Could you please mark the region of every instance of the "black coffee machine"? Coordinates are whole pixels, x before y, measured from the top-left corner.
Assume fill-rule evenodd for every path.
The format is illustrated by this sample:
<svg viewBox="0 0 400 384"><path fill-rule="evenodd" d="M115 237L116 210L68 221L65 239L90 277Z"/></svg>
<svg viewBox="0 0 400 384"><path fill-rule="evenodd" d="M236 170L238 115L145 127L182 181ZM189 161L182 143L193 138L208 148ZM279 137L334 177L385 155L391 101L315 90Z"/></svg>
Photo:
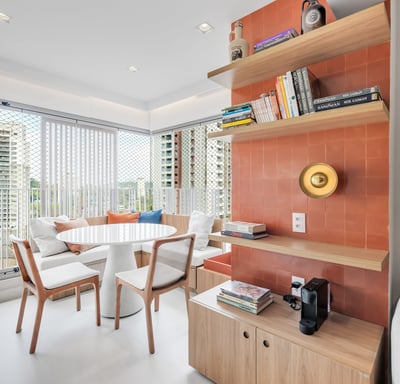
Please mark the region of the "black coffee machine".
<svg viewBox="0 0 400 384"><path fill-rule="evenodd" d="M301 319L299 325L300 331L305 334L310 335L317 331L323 322L328 316L330 295L329 288L329 282L325 279L313 278L301 288Z"/></svg>

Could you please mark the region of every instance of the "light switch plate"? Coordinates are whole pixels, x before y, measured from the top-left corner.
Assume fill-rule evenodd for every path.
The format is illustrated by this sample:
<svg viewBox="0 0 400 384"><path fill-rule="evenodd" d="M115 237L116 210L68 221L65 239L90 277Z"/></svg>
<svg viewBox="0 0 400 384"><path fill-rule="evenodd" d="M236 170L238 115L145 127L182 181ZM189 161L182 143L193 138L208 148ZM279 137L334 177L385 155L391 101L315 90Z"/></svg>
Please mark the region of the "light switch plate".
<svg viewBox="0 0 400 384"><path fill-rule="evenodd" d="M306 233L305 213L292 213L292 231L295 232L302 233Z"/></svg>

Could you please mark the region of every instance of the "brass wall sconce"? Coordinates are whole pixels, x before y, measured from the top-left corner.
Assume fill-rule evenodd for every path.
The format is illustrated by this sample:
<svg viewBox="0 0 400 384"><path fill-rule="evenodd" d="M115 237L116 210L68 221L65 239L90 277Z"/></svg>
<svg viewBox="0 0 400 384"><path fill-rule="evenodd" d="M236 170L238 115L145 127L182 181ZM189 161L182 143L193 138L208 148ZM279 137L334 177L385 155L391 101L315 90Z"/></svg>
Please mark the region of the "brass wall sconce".
<svg viewBox="0 0 400 384"><path fill-rule="evenodd" d="M312 163L305 167L302 171L299 177L299 181L300 187L305 194L310 197L319 199L321 198L325 198L333 194L336 189L338 182L338 177L336 172L334 168L329 165L325 163Z"/></svg>

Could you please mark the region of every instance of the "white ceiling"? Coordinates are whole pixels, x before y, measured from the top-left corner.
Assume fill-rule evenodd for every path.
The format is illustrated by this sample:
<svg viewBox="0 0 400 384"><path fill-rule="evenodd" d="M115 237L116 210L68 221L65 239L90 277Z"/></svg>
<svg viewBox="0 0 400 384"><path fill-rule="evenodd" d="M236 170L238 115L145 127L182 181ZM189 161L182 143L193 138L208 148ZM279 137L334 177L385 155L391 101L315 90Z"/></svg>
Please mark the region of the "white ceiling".
<svg viewBox="0 0 400 384"><path fill-rule="evenodd" d="M0 74L73 93L102 99L145 110L150 110L180 99L216 88L216 84L207 79L207 72L229 63L228 47L231 22L260 8L274 0L184 0L154 1L116 0L107 2L103 0L0 0L0 12L8 14L11 18L10 24L0 23ZM204 35L194 28L205 20L215 28ZM131 64L139 68L139 72L132 73L127 70Z"/></svg>

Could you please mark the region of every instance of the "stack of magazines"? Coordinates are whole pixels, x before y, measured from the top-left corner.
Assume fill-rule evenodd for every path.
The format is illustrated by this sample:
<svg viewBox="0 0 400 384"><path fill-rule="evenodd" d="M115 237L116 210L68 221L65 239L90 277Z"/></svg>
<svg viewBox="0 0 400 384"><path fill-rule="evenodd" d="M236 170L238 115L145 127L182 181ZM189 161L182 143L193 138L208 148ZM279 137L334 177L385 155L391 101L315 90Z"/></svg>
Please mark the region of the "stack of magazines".
<svg viewBox="0 0 400 384"><path fill-rule="evenodd" d="M275 300L271 293L270 289L261 287L238 281L227 281L220 286L220 291L217 295L217 300L236 307L251 313L257 314L270 305Z"/></svg>
<svg viewBox="0 0 400 384"><path fill-rule="evenodd" d="M244 238L254 240L268 236L265 224L259 223L255 223L239 221L231 221L225 223L222 231L221 232L222 235Z"/></svg>

